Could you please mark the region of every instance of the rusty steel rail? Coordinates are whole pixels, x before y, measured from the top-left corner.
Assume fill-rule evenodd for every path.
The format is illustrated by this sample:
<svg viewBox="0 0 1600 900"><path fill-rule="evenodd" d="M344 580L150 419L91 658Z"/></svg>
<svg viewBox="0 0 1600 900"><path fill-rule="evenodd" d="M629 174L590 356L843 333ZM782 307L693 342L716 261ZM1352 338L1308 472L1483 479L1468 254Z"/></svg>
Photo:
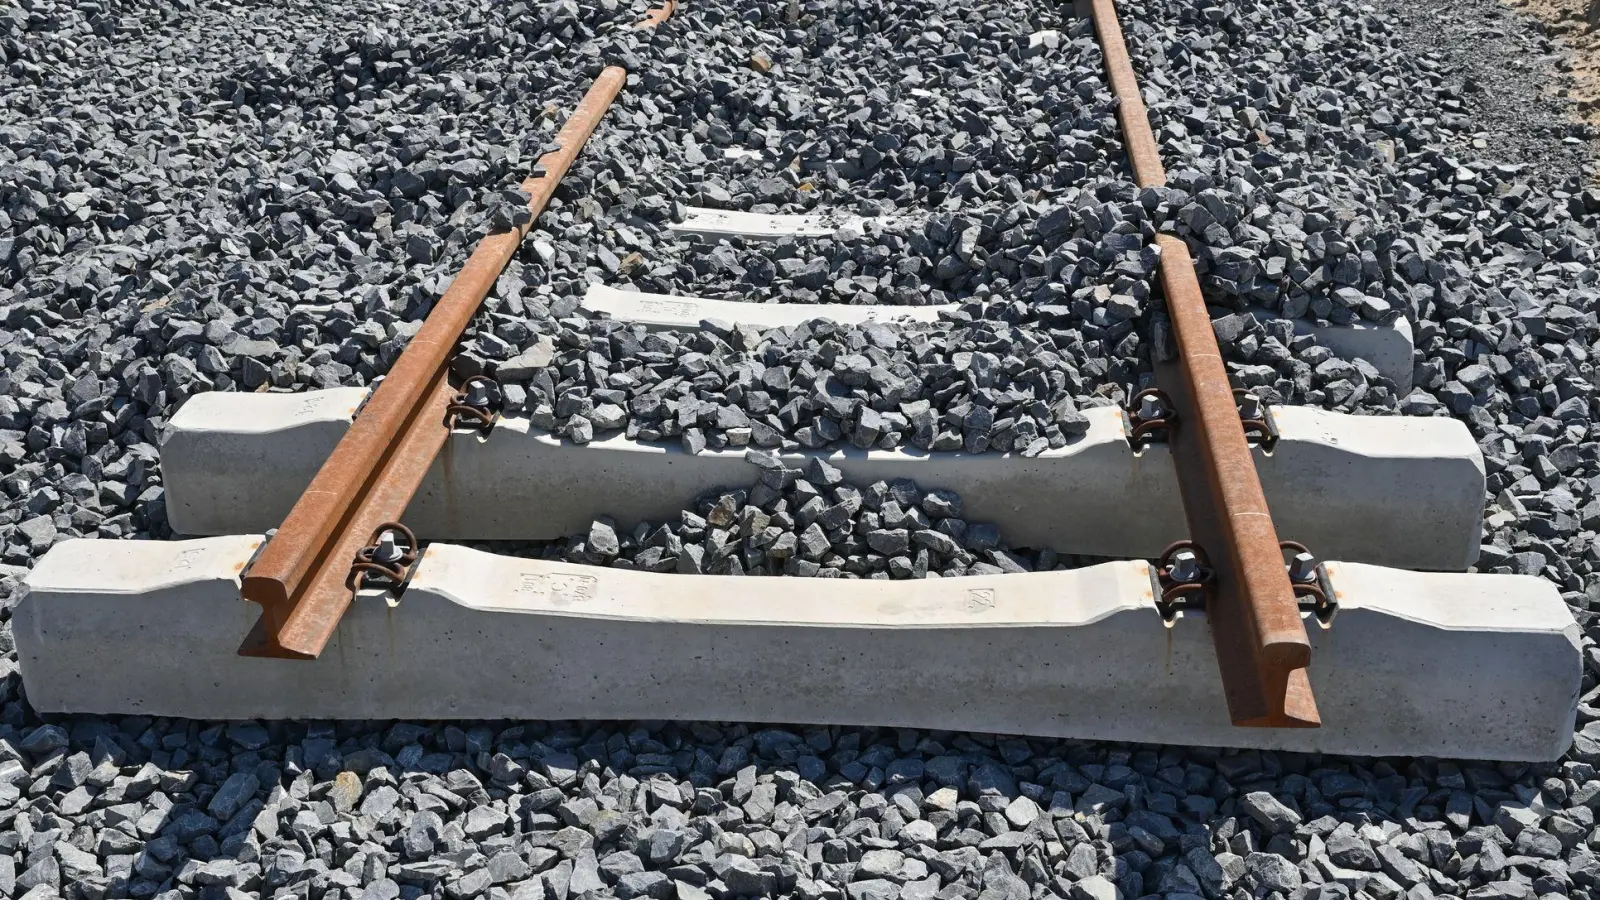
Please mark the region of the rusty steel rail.
<svg viewBox="0 0 1600 900"><path fill-rule="evenodd" d="M1089 5L1104 60L1108 80L1118 103L1118 113L1123 132L1124 148L1137 183L1142 187L1166 185L1166 175L1157 144L1149 124L1148 113L1137 82L1113 0L1091 0Z"/></svg>
<svg viewBox="0 0 1600 900"><path fill-rule="evenodd" d="M646 30L655 28L667 21L676 12L677 0L666 0L661 6L651 9L644 19L636 23L632 27L637 30Z"/></svg>
<svg viewBox="0 0 1600 900"><path fill-rule="evenodd" d="M1231 719L1235 725L1250 727L1318 727L1320 718L1307 674L1310 644L1252 456L1190 254L1182 239L1160 234L1160 278L1177 347L1176 360L1156 365L1157 378L1166 388L1176 412L1169 439L1192 540L1209 551L1213 577L1206 608ZM1113 92L1118 99L1124 146L1137 183L1142 187L1165 185L1166 174L1135 76L1113 0L1091 0L1091 10Z"/></svg>
<svg viewBox="0 0 1600 900"><path fill-rule="evenodd" d="M560 182L625 83L626 71L611 66L600 75L555 139L560 148L541 157L536 175L521 184L530 196L531 220L507 232L488 236L477 247L283 523L242 578L243 597L262 606L262 616L239 651L243 655L312 660L321 653L355 596L349 582L357 553L383 524L399 519L447 438L446 411L454 392L448 380L449 361L459 339L526 234L545 209Z"/></svg>

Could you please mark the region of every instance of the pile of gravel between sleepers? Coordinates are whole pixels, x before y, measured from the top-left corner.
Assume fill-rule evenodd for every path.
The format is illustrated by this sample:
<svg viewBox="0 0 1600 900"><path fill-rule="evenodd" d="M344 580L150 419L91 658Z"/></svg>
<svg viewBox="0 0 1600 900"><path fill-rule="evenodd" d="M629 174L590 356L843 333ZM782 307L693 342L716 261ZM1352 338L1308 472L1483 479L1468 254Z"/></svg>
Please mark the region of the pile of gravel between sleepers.
<svg viewBox="0 0 1600 900"><path fill-rule="evenodd" d="M580 444L621 432L630 439L679 442L688 452L742 446L818 449L847 443L858 448L1038 452L1063 446L1087 427L1080 408L1126 404L1131 391L1152 383L1133 299L1098 290L1068 306L1034 307L987 298L961 306L935 323L885 322L846 326L826 319L764 330L711 320L689 333L664 332L591 315L573 298L518 298L524 311L536 311L547 327L535 329L523 318L491 312L494 332L481 328L456 367L462 376L491 372L504 384L506 412ZM1387 412L1396 407L1396 386L1365 360L1345 360L1294 329L1292 321L1237 314L1217 321L1236 380L1268 402L1317 405L1344 412Z"/></svg>
<svg viewBox="0 0 1600 900"><path fill-rule="evenodd" d="M1192 898L1269 900L1590 898L1600 874L1595 548L1600 521L1592 428L1596 201L1531 141L1479 139L1481 98L1535 107L1525 75L1485 85L1479 47L1423 18L1434 6L1334 0L1119 3L1174 175L1169 191L1144 194L1099 165L1116 157L1098 82L1069 127L1038 145L1094 155L1080 184L1055 165L1016 196L996 147L957 191L948 116L893 117L903 145L941 148L862 179L820 177L776 208L932 215L896 252L916 249L918 284L881 278L877 236L778 250L767 283L753 247L707 248L669 238L675 179L707 202L754 206L778 156L718 159L708 109L666 110L655 98L689 57L674 48L728 34L738 52L706 56L696 85L780 80L828 48L787 34L792 9L820 39L830 29L840 83L865 84L852 43L894 15L944 19L934 37L959 47L990 5L694 0L659 34L626 32L642 2L218 4L21 0L0 10L0 621L29 566L60 539L165 537L157 443L171 412L195 392L363 385L384 373L604 60L624 60L638 78L479 318L465 365L491 370L544 345L553 384L605 405L595 392L695 383L694 428L715 428L700 409L776 354L787 371L791 337L733 333L646 348L638 331L576 311L589 282L773 300L976 303L986 311L926 330L943 366L970 352L954 396L983 396L966 375L1046 334L1063 360L1031 371L1083 376L1079 407L1138 382L1148 349L1115 332L1112 307L1160 313L1142 251L1163 227L1190 237L1218 317L1258 304L1340 318L1405 315L1419 335L1418 388L1405 398L1265 327L1228 330L1234 365L1270 365L1289 402L1340 404L1357 411L1460 416L1484 446L1491 496L1483 569L1540 575L1558 583L1585 629L1586 668L1576 746L1562 762L1531 765L1160 748L921 731L696 723L200 723L144 716L38 719L16 675L9 620L0 625L0 892L10 897L339 900L802 897L831 900ZM998 18L992 39L1058 27L1056 52L1012 61L1096 78L1079 24ZM795 121L813 161L836 149L822 104ZM1494 0L1458 0L1450 13L1488 22ZM749 68L758 30L783 72ZM920 365L909 333L880 364ZM826 339L890 353L857 327ZM1540 43L1523 24L1492 19L1525 47ZM699 169L681 139L704 122ZM931 75L953 67L931 51L918 65Z"/></svg>
<svg viewBox="0 0 1600 900"><path fill-rule="evenodd" d="M495 367L512 413L524 410L533 424L581 443L621 428L627 437L648 441L674 440L691 452L735 446L817 449L846 442L860 448L986 451L992 449L1035 455L1083 433L1089 424L1077 406L1111 404L1123 385L1140 379L1122 351L1139 340L1129 319L1111 322L1093 338L1071 328L1046 328L1030 308L973 305L963 315L932 325L870 324L847 328L825 320L763 331L715 323L689 334L659 333L613 321L564 317L529 350Z"/></svg>
<svg viewBox="0 0 1600 900"><path fill-rule="evenodd" d="M1058 554L1049 548L1013 549L1005 543L1000 526L964 519L962 495L947 489L924 490L912 479L897 479L864 485L848 482L842 470L815 456L801 468L789 467L771 453L748 449L745 459L761 471L750 486L738 488L719 487L705 492L684 509L677 521L641 522L624 532L612 518L596 518L587 532L531 550L516 548L514 554L657 573L895 579L1011 574L1080 567L1102 559ZM485 545L485 549L505 553L505 545Z"/></svg>

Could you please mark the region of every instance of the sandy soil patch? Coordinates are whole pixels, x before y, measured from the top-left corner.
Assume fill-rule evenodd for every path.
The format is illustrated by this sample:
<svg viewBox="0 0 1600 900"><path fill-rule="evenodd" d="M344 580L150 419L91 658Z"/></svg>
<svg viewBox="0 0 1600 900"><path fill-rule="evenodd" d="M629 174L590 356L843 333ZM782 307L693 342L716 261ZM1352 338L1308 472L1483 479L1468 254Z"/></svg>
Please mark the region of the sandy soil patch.
<svg viewBox="0 0 1600 900"><path fill-rule="evenodd" d="M1572 98L1587 121L1600 125L1600 0L1507 0L1511 7L1532 14L1545 22L1550 33L1573 51L1569 81L1557 90L1560 95Z"/></svg>

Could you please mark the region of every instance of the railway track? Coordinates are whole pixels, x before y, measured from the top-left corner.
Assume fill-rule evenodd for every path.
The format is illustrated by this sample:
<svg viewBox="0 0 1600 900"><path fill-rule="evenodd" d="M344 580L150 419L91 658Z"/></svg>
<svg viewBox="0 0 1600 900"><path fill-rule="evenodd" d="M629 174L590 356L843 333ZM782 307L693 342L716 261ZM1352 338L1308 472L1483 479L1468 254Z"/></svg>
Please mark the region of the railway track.
<svg viewBox="0 0 1600 900"><path fill-rule="evenodd" d="M1047 415L1049 425L1000 449L980 419L896 426L857 403L774 440L738 417L706 429L679 404L678 429L642 417L607 430L601 402L564 415L553 383L547 410L503 373L556 368L554 343L487 370L460 349L484 303L621 93L634 90L620 66L598 76L525 183L528 216L482 242L374 391L197 396L174 419L161 451L170 520L180 534L217 536L158 544L61 543L36 568L18 615L18 651L31 702L44 712L146 712L197 717L666 718L862 723L1354 753L1555 759L1570 741L1581 666L1574 622L1553 585L1528 576L1468 574L1481 546L1485 461L1467 429L1454 420L1344 415L1271 402L1236 387L1185 241L1153 228L1129 236L1123 263L1153 269L1156 296L1110 295L1086 317L1105 335L1141 341L1149 366L1108 378ZM947 555L976 559L960 579L921 580L909 546L832 568L861 579L734 584L713 574L668 574L481 553L443 540L550 541L611 516L625 527L668 519L709 489L760 481L773 502L802 504L834 468L853 485L887 485L868 508L879 526L942 489L964 498L964 521L994 523L1019 547L1121 561L1010 575L998 548L963 531ZM924 293L892 306L825 302L867 286L822 283L811 303L738 304L721 296L636 292L636 284L592 284L568 305L598 319L693 346L762 346L764 330L809 331L818 317L896 339L975 318L972 299ZM927 226L863 209L800 215L687 207L666 228L685 241L759 257L813 242L894 241ZM1165 187L1166 174L1112 2L1097 0L1078 9L1093 24L1135 199ZM1378 374L1403 394L1413 374L1404 319L1299 328L1321 345L1388 362ZM771 521L752 489L706 520L748 538L752 520ZM666 26L676 7L666 3L638 27ZM483 665L443 671L467 647ZM862 536L896 548L895 527ZM1113 300L1140 306L1135 316L1112 317ZM116 659L99 678L82 661ZM1015 664L984 650L1011 647Z"/></svg>

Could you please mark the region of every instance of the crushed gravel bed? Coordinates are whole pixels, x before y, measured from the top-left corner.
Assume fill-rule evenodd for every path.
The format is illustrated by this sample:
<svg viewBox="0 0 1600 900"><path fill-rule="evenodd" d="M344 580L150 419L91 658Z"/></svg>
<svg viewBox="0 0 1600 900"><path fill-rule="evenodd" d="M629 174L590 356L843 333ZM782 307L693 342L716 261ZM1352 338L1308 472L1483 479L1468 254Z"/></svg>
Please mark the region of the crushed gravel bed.
<svg viewBox="0 0 1600 900"><path fill-rule="evenodd" d="M594 520L587 531L561 540L525 543L491 542L471 545L489 552L657 573L840 578L911 579L1011 574L1075 568L1106 561L1097 557L1058 553L1049 547L1019 548L1011 546L999 524L966 519L962 495L947 489L923 489L915 480L903 478L866 484L850 482L842 471L817 456L800 468L789 467L770 452L746 450L753 474L749 485L715 487L687 501L677 521L627 523L626 529L608 516Z"/></svg>
<svg viewBox="0 0 1600 900"><path fill-rule="evenodd" d="M1600 873L1596 626L1600 453L1593 430L1597 192L1583 184L1588 139L1538 94L1546 45L1519 17L1470 18L1486 4L1135 0L1120 7L1173 179L1169 189L1138 192L1129 183L1092 33L1039 0L948 6L925 0L690 0L659 34L629 32L643 2L225 3L19 0L0 6L0 683L0 895L30 898L570 899L771 896L863 900L1191 897L1293 900L1590 897ZM52 544L70 537L166 538L158 448L164 422L194 393L367 385L389 368L475 242L518 202L510 194L603 63L629 65L633 82L475 323L460 370L499 374L515 409L580 441L610 432L698 447L906 446L1029 453L1070 437L1085 406L1117 402L1148 381L1154 234L1169 229L1191 240L1233 371L1267 397L1366 414L1450 415L1464 420L1484 450L1489 482L1482 570L1537 574L1557 584L1584 628L1587 670L1574 750L1554 765L1365 759L1015 739L907 730L658 723L202 723L135 717L38 719L16 676L9 621L17 583ZM713 514L772 541L724 556L755 572L809 539L798 510L848 517L809 562L917 570L920 539L928 572L1072 564L1000 551L999 537L970 522L957 548L951 499L863 485L859 508L823 473L779 473L774 486L797 526L716 498L639 537L600 527L546 551L570 559L655 565ZM582 313L576 302L589 282L761 302L958 303L960 313L936 324L650 332ZM771 245L681 241L667 227L689 203L744 210L904 216L895 227ZM1416 388L1403 397L1372 368L1242 312L1256 307L1335 322L1409 320L1417 334Z"/></svg>

